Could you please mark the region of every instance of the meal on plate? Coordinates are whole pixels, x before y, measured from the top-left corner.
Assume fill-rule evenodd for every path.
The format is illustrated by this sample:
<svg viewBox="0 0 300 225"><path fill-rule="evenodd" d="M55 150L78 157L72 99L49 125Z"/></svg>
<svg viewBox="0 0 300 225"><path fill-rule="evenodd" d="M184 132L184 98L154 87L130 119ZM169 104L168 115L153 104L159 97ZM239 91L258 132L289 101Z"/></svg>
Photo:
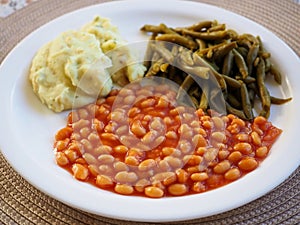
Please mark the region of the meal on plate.
<svg viewBox="0 0 300 225"><path fill-rule="evenodd" d="M264 47L260 37L249 34L240 34L215 21L203 21L187 27L173 28L164 24L154 25L144 25L140 30L151 34L143 63L138 63L115 26L107 19L98 16L91 22L85 25L79 31L66 31L40 49L33 60L29 76L34 91L43 103L56 112L70 109L65 127L58 130L55 136L54 151L57 164L67 170L78 180L90 183L102 189L125 195L135 195L156 198L202 193L228 184L255 170L268 155L273 144L283 131L268 121L271 110L271 104L282 104L292 100L278 98L271 95L265 83L266 76L273 76L279 86L282 78L280 73L271 60L271 55ZM258 100L260 107L255 106Z"/></svg>

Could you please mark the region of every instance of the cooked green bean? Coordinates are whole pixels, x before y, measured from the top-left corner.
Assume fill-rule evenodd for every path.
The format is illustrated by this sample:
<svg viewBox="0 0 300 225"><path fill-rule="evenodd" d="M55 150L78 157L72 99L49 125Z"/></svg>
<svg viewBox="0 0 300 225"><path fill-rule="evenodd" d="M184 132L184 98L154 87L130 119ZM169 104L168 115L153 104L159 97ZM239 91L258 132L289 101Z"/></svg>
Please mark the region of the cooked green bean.
<svg viewBox="0 0 300 225"><path fill-rule="evenodd" d="M163 47L161 43L150 43L152 49L158 53L161 57L165 59L165 61L169 63L173 62L174 58L173 54L167 49Z"/></svg>
<svg viewBox="0 0 300 225"><path fill-rule="evenodd" d="M251 34L247 33L240 35L239 38L242 39L249 41L251 44L250 43L249 47L250 49L251 45L255 44L259 44L259 42L257 38Z"/></svg>
<svg viewBox="0 0 300 225"><path fill-rule="evenodd" d="M282 76L281 74L274 64L271 64L270 69L270 73L274 76L274 80L279 84L283 83L282 82Z"/></svg>
<svg viewBox="0 0 300 225"><path fill-rule="evenodd" d="M169 63L162 63L160 66L160 71L164 73L167 72L168 66L169 68Z"/></svg>
<svg viewBox="0 0 300 225"><path fill-rule="evenodd" d="M234 56L232 52L232 51L233 50L229 51L227 55L225 57L223 62L222 73L223 74L229 76L230 76L230 74L232 70L233 66L233 62Z"/></svg>
<svg viewBox="0 0 300 225"><path fill-rule="evenodd" d="M192 75L187 75L182 83L179 88L178 91L176 98L177 99L181 101L185 100L183 99L182 99L185 95L194 82L194 79L190 76Z"/></svg>
<svg viewBox="0 0 300 225"><path fill-rule="evenodd" d="M238 45L243 48L248 49L249 49L252 44L251 43L248 39L241 38L241 36L239 36L238 39Z"/></svg>
<svg viewBox="0 0 300 225"><path fill-rule="evenodd" d="M192 79L191 75L187 75L180 87L181 91L182 90L188 91L190 87L191 87L194 82L193 77Z"/></svg>
<svg viewBox="0 0 300 225"><path fill-rule="evenodd" d="M245 115L249 120L251 120L253 119L252 105L249 97L247 88L245 83L242 83L241 86L241 90L240 88L241 94L242 107Z"/></svg>
<svg viewBox="0 0 300 225"><path fill-rule="evenodd" d="M244 80L243 78L244 83L248 84L256 82L256 78L248 76L248 78L247 76Z"/></svg>
<svg viewBox="0 0 300 225"><path fill-rule="evenodd" d="M194 65L194 60L192 56L191 51L184 49L179 49L178 53L179 53L177 57L176 58L176 63L180 63L180 64L184 63L185 65L192 66Z"/></svg>
<svg viewBox="0 0 300 225"><path fill-rule="evenodd" d="M246 60L249 74L251 75L252 73L254 61L256 58L258 54L259 48L259 44L254 44L250 46L249 51L247 55L247 56Z"/></svg>
<svg viewBox="0 0 300 225"><path fill-rule="evenodd" d="M203 29L207 29L211 27L213 22L211 21L201 21L197 23L192 25L193 26L186 27L183 29L186 29L196 31L202 31ZM174 29L177 30L182 30L183 28L176 28L178 29Z"/></svg>
<svg viewBox="0 0 300 225"><path fill-rule="evenodd" d="M245 120L253 120L254 101L260 100L261 108L259 115L269 118L271 104L283 104L291 100L291 98L282 99L271 96L265 84L265 79L268 73L273 75L275 81L280 85L282 81L282 76L280 72L271 62L271 55L265 48L259 36L256 37L251 34L243 34L239 35L235 30L227 29L225 24L220 24L215 20L213 21L204 21L185 27L174 28L168 27L162 23L157 26L147 25L143 26L141 30L147 32L152 32L152 41L155 37L155 42L147 51L146 56L153 61L151 65L148 64L146 76L161 76L176 82L180 87L178 93L178 99L182 98L183 93L187 93L191 98L193 105L203 109L208 112L213 109L222 111L222 103L219 99L225 99L225 107L228 113L232 113ZM211 82L210 78L215 78L218 83L208 85L204 82Z"/></svg>
<svg viewBox="0 0 300 225"><path fill-rule="evenodd" d="M260 98L261 98L262 109L260 113L260 115L265 117L268 118L270 113L271 101L270 95L264 83L265 77L265 65L264 60L260 60L257 70L257 84Z"/></svg>
<svg viewBox="0 0 300 225"><path fill-rule="evenodd" d="M193 56L195 63L195 65L200 65L198 66L209 68L214 75L217 80L218 81L220 86L222 90L226 90L227 88L226 82L223 76L219 73L207 62L201 57L198 54L194 53Z"/></svg>
<svg viewBox="0 0 300 225"><path fill-rule="evenodd" d="M228 42L230 43L225 43L221 46L217 48L213 54L213 60L218 61L222 61L225 55L226 55L234 49L237 48L237 43L235 42Z"/></svg>
<svg viewBox="0 0 300 225"><path fill-rule="evenodd" d="M240 88L241 85L240 82L233 78L229 76L225 75L221 75L224 79L228 85L229 86L233 88Z"/></svg>
<svg viewBox="0 0 300 225"><path fill-rule="evenodd" d="M226 108L224 94L220 89L221 88L214 88L212 87L210 91L209 89L208 96L208 102L210 109L211 109L215 112L222 113L220 114L225 114L226 112Z"/></svg>
<svg viewBox="0 0 300 225"><path fill-rule="evenodd" d="M230 105L236 108L240 108L242 107L241 103L233 94L229 93L227 96L227 99L226 99Z"/></svg>
<svg viewBox="0 0 300 225"><path fill-rule="evenodd" d="M235 62L238 68L240 73L241 73L243 79L245 79L248 75L248 69L245 61L243 57L237 50L233 49L233 51Z"/></svg>
<svg viewBox="0 0 300 225"><path fill-rule="evenodd" d="M246 58L248 54L249 49L248 51L248 49L242 46L237 46L239 47L235 49L240 53L242 57L246 59Z"/></svg>
<svg viewBox="0 0 300 225"><path fill-rule="evenodd" d="M248 91L249 98L251 102L252 108L254 107L254 103L256 95L256 93L253 89L249 88Z"/></svg>
<svg viewBox="0 0 300 225"><path fill-rule="evenodd" d="M199 108L199 101L197 100L198 99L193 96L191 96L191 99L195 107L195 108Z"/></svg>
<svg viewBox="0 0 300 225"><path fill-rule="evenodd" d="M258 40L259 44L259 53L263 58L265 62L265 71L268 72L270 68L271 64L270 59L270 55L271 57L270 53L268 53L265 49L262 41L259 35L258 37L257 35L256 39Z"/></svg>
<svg viewBox="0 0 300 225"><path fill-rule="evenodd" d="M179 31L184 35L188 35L194 38L197 38L205 40L220 40L224 39L229 36L228 35L227 31L222 31L204 32L196 32L191 30L185 29L183 29Z"/></svg>
<svg viewBox="0 0 300 225"><path fill-rule="evenodd" d="M179 65L179 68L183 70L185 72L191 75L193 75L205 80L209 79L209 68L200 66L196 66L190 67L192 66L185 65L181 64L183 65Z"/></svg>
<svg viewBox="0 0 300 225"><path fill-rule="evenodd" d="M201 99L200 98L199 108L204 109L202 110L206 111L208 107L208 102L205 92L202 92Z"/></svg>
<svg viewBox="0 0 300 225"><path fill-rule="evenodd" d="M242 110L239 110L233 107L227 102L224 104L226 104L226 108L228 112L229 113L233 114L237 116L242 119L247 120L247 118L245 114Z"/></svg>
<svg viewBox="0 0 300 225"><path fill-rule="evenodd" d="M162 64L165 63L164 59L162 58L154 62L153 63L150 67L145 75L145 77L154 76L160 71L161 67Z"/></svg>
<svg viewBox="0 0 300 225"><path fill-rule="evenodd" d="M195 40L198 45L198 49L201 50L205 49L206 48L207 48L206 42L204 40L200 39L197 39Z"/></svg>
<svg viewBox="0 0 300 225"><path fill-rule="evenodd" d="M200 56L208 54L208 52L212 51L211 52L220 47L224 45L223 41L222 43L221 43L214 45L205 47L207 48L200 49L197 51L196 51Z"/></svg>
<svg viewBox="0 0 300 225"><path fill-rule="evenodd" d="M237 32L235 30L229 29L227 30L228 38L233 41L237 41L239 36Z"/></svg>
<svg viewBox="0 0 300 225"><path fill-rule="evenodd" d="M271 100L271 103L274 104L279 105L284 104L292 100L291 96L290 98L286 98L284 99L272 96L270 96Z"/></svg>
<svg viewBox="0 0 300 225"><path fill-rule="evenodd" d="M151 25L145 24L147 25L144 25L141 29L142 31L156 33L156 34L160 33L167 34L176 34L176 32L169 28L164 24L160 24L159 26Z"/></svg>
<svg viewBox="0 0 300 225"><path fill-rule="evenodd" d="M183 36L175 34L163 34L156 37L156 40L161 41L171 42L176 43L190 49L194 49L198 46L197 45L194 41L187 38Z"/></svg>
<svg viewBox="0 0 300 225"><path fill-rule="evenodd" d="M214 25L207 29L208 32L218 31L222 31L226 29L226 25L224 24L217 24L215 25Z"/></svg>

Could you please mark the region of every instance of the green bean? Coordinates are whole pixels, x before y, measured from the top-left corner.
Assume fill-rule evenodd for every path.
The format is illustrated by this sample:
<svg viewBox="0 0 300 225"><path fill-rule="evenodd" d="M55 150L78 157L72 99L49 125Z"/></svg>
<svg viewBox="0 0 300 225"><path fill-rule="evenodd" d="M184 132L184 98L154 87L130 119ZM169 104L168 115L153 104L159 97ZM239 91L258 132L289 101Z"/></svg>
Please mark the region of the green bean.
<svg viewBox="0 0 300 225"><path fill-rule="evenodd" d="M216 71L212 66L196 53L194 53L193 56L194 59L195 65L199 65L200 66L209 68L219 83L220 86L222 90L226 90L227 88L226 82L223 76Z"/></svg>
<svg viewBox="0 0 300 225"><path fill-rule="evenodd" d="M219 88L212 88L208 93L209 98L208 104L210 108L211 109L216 112L223 114L227 113L226 112L226 108L224 95Z"/></svg>
<svg viewBox="0 0 300 225"><path fill-rule="evenodd" d="M248 89L251 90L251 89L255 91L257 94L258 92L258 90L256 82L255 83L251 83L247 84Z"/></svg>
<svg viewBox="0 0 300 225"><path fill-rule="evenodd" d="M176 57L176 61L178 64L178 62L182 64L182 63L188 65L188 66L192 66L194 65L194 61L192 56L191 51L184 49L180 50L179 48L178 57Z"/></svg>
<svg viewBox="0 0 300 225"><path fill-rule="evenodd" d="M195 40L198 45L198 49L201 50L205 49L207 46L205 41L201 39L197 39Z"/></svg>
<svg viewBox="0 0 300 225"><path fill-rule="evenodd" d="M240 46L237 47L239 48L235 49L241 54L243 58L246 58L248 54L248 49L244 47Z"/></svg>
<svg viewBox="0 0 300 225"><path fill-rule="evenodd" d="M232 106L236 108L241 108L242 105L241 104L240 100L239 100L235 97L236 96L230 93L228 93L226 101Z"/></svg>
<svg viewBox="0 0 300 225"><path fill-rule="evenodd" d="M265 67L264 60L260 60L257 70L257 83L260 99L261 97L262 110L260 113L260 115L265 117L268 118L270 113L271 101L269 92L266 87L264 83L265 77Z"/></svg>
<svg viewBox="0 0 300 225"><path fill-rule="evenodd" d="M200 98L199 108L204 109L202 110L206 111L208 107L208 102L205 92L202 92L201 99Z"/></svg>
<svg viewBox="0 0 300 225"><path fill-rule="evenodd" d="M279 84L282 84L282 76L280 72L273 63L272 65L271 63L270 69L270 73L274 76L274 80Z"/></svg>
<svg viewBox="0 0 300 225"><path fill-rule="evenodd" d="M227 31L222 31L204 32L197 32L186 29L182 29L180 32L184 35L188 35L194 38L197 38L205 40L221 40L227 37L228 37L228 35Z"/></svg>
<svg viewBox="0 0 300 225"><path fill-rule="evenodd" d="M248 39L241 38L241 36L239 36L237 41L239 46L244 48L249 49L252 44L251 43Z"/></svg>
<svg viewBox="0 0 300 225"><path fill-rule="evenodd" d="M191 75L187 75L181 85L180 88L182 90L188 91L190 87L191 87L194 82L193 77L192 79Z"/></svg>
<svg viewBox="0 0 300 225"><path fill-rule="evenodd" d="M244 83L248 84L256 82L256 78L248 76L248 78L247 76L244 80L243 78Z"/></svg>
<svg viewBox="0 0 300 225"><path fill-rule="evenodd" d="M254 119L253 118L253 115L251 102L249 97L247 88L245 83L242 83L241 86L240 92L241 90L241 96L242 106L245 116L250 120Z"/></svg>
<svg viewBox="0 0 300 225"><path fill-rule="evenodd" d="M253 45L259 44L259 43L258 39L251 34L247 33L240 35L239 38L241 40L243 40L247 42L248 48L249 48Z"/></svg>
<svg viewBox="0 0 300 225"><path fill-rule="evenodd" d="M175 78L177 74L178 69L174 66L170 66L169 69L168 74L168 78L173 81Z"/></svg>
<svg viewBox="0 0 300 225"><path fill-rule="evenodd" d="M176 34L176 32L167 27L165 24L160 24L159 26L151 25L145 24L147 25L144 25L141 29L141 31L150 32L158 34L158 33L169 34Z"/></svg>
<svg viewBox="0 0 300 225"><path fill-rule="evenodd" d="M237 50L233 49L234 57L236 63L240 73L241 73L243 79L245 79L248 75L248 69L244 59L242 56Z"/></svg>
<svg viewBox="0 0 300 225"><path fill-rule="evenodd" d="M158 26L162 29L163 33L168 34L179 34L177 32L167 26L163 23L162 23Z"/></svg>
<svg viewBox="0 0 300 225"><path fill-rule="evenodd" d="M196 31L202 31L203 29L207 29L211 27L213 22L211 21L201 21L197 23L192 25L193 26L186 27L183 29L186 29ZM178 29L174 29L177 30L182 30L183 28L176 28Z"/></svg>
<svg viewBox="0 0 300 225"><path fill-rule="evenodd" d="M181 84L178 90L177 94L176 99L180 101L184 101L184 99L183 99L186 93L190 88L194 82L194 79L190 76L192 75L187 75L184 80Z"/></svg>
<svg viewBox="0 0 300 225"><path fill-rule="evenodd" d="M258 63L259 65L260 58L258 57L254 60L253 65L255 67L257 67Z"/></svg>
<svg viewBox="0 0 300 225"><path fill-rule="evenodd" d="M248 120L248 119L245 114L242 110L239 110L233 107L227 102L224 104L226 104L226 108L228 112L228 113L233 114L237 116L242 119L247 120Z"/></svg>
<svg viewBox="0 0 300 225"><path fill-rule="evenodd" d="M151 62L151 65L155 63L157 61L161 59L161 56L157 53L159 52L154 52L153 55Z"/></svg>
<svg viewBox="0 0 300 225"><path fill-rule="evenodd" d="M228 38L231 39L233 41L237 41L239 37L238 33L234 30L230 29L227 30Z"/></svg>
<svg viewBox="0 0 300 225"><path fill-rule="evenodd" d="M183 46L190 49L194 49L198 46L197 45L193 40L189 39L186 37L180 35L174 34L163 34L156 37L156 40L161 41L172 42Z"/></svg>
<svg viewBox="0 0 300 225"><path fill-rule="evenodd" d="M194 75L200 78L205 80L209 79L209 68L200 66L193 66L193 67L186 65L180 65L179 68L183 70L185 72L189 74Z"/></svg>
<svg viewBox="0 0 300 225"><path fill-rule="evenodd" d="M284 104L292 100L292 97L286 98L284 99L272 96L270 96L271 100L271 103L274 104L279 105Z"/></svg>
<svg viewBox="0 0 300 225"><path fill-rule="evenodd" d="M232 52L232 51L233 50L229 51L227 55L225 57L223 62L222 73L223 74L229 76L230 76L230 74L232 70L233 64L233 60L234 56Z"/></svg>
<svg viewBox="0 0 300 225"><path fill-rule="evenodd" d="M216 49L224 45L223 41L222 43L221 43L214 45L206 47L207 48L197 50L197 52L200 56L202 55L206 55L210 52L212 52Z"/></svg>
<svg viewBox="0 0 300 225"><path fill-rule="evenodd" d="M250 46L249 51L247 55L247 56L246 60L249 74L251 75L252 73L254 60L255 60L258 54L259 48L259 44L254 44Z"/></svg>
<svg viewBox="0 0 300 225"><path fill-rule="evenodd" d="M160 66L160 71L164 73L166 73L170 64L168 63L162 63Z"/></svg>
<svg viewBox="0 0 300 225"><path fill-rule="evenodd" d="M268 53L265 49L262 41L259 35L258 37L257 35L256 39L258 40L259 46L259 53L263 58L265 62L265 71L268 72L270 68L271 64L270 59L270 53Z"/></svg>
<svg viewBox="0 0 300 225"><path fill-rule="evenodd" d="M222 75L222 76L228 85L234 88L240 88L241 86L240 82L237 81L237 80L226 75Z"/></svg>
<svg viewBox="0 0 300 225"><path fill-rule="evenodd" d="M150 25L147 24L140 28L141 31L150 32L157 34L159 33L163 33L163 32L160 26Z"/></svg>
<svg viewBox="0 0 300 225"><path fill-rule="evenodd" d="M256 94L256 93L253 89L249 88L248 91L249 98L251 102L252 107L254 107L254 102Z"/></svg>
<svg viewBox="0 0 300 225"><path fill-rule="evenodd" d="M171 52L167 49L163 47L161 43L157 43L157 41L154 45L154 43L150 43L152 49L158 53L161 57L165 59L165 61L169 63L173 62L174 58L174 57Z"/></svg>
<svg viewBox="0 0 300 225"><path fill-rule="evenodd" d="M259 115L269 118L271 104L284 104L293 98L282 99L271 96L265 84L265 79L267 74L272 74L276 83L281 84L282 80L281 72L272 64L270 59L271 55L265 48L259 36L256 37L251 34L245 34L239 35L236 31L226 28L226 24L220 24L216 21L205 21L197 23L187 27L175 28L168 27L162 23L158 26L146 25L140 29L147 32L152 32L152 37L157 43L147 50L147 56L154 61L151 65L147 64L147 71L146 76L153 76L153 75L165 77L177 83L180 87L177 96L178 99L182 99L184 91L191 97L193 105L203 109L209 113L210 110L218 110L222 111L222 104L221 99L226 99L225 106L227 113L232 113L245 120L252 120L254 116L253 112L255 99L260 100L261 108ZM210 82L211 78L215 78L217 82L216 84Z"/></svg>
<svg viewBox="0 0 300 225"><path fill-rule="evenodd" d="M222 31L226 29L226 25L224 24L217 24L215 25L214 25L207 29L208 32L218 31Z"/></svg>
<svg viewBox="0 0 300 225"><path fill-rule="evenodd" d="M235 42L231 42L227 43L223 43L225 44L216 49L213 55L213 59L216 61L221 61L224 57L224 56L228 54L232 49L237 48L237 43Z"/></svg>
<svg viewBox="0 0 300 225"><path fill-rule="evenodd" d="M154 62L153 63L150 67L146 74L145 73L145 77L153 76L157 75L160 70L161 66L164 62L164 59L162 58Z"/></svg>
<svg viewBox="0 0 300 225"><path fill-rule="evenodd" d="M191 96L191 99L193 103L195 108L198 109L199 107L199 101L197 100L198 99L193 96Z"/></svg>

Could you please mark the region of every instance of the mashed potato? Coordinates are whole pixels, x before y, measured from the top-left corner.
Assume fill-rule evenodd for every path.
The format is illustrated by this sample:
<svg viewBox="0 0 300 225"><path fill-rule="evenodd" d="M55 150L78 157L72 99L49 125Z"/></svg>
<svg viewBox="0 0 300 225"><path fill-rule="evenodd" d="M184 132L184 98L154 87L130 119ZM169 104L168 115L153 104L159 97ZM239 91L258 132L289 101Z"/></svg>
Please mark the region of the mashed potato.
<svg viewBox="0 0 300 225"><path fill-rule="evenodd" d="M98 16L93 19L93 21L83 26L81 30L93 34L99 40L101 48L104 53L109 56L113 63L113 65L107 70L110 72L113 82L118 84L122 86L128 83L140 78L144 75L146 68L141 64L136 62L136 57L131 49L127 46L127 42L122 38L119 32L117 27L112 24L109 19Z"/></svg>
<svg viewBox="0 0 300 225"><path fill-rule="evenodd" d="M92 102L98 97L106 96L111 91L113 84L124 85L143 76L145 69L143 65L134 62L134 58L128 48L124 46L126 43L121 37L118 31L117 27L113 26L107 18L96 17L91 23L86 24L83 28L78 31L67 31L61 34L56 38L39 49L32 62L29 77L34 91L41 101L54 111L59 112L73 108L77 108Z"/></svg>

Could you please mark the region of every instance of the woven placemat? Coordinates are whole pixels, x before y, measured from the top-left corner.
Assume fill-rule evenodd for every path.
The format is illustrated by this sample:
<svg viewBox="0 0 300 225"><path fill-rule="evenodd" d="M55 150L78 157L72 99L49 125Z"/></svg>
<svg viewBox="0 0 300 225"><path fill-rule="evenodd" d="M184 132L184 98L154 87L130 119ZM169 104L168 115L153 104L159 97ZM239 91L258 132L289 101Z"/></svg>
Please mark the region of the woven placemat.
<svg viewBox="0 0 300 225"><path fill-rule="evenodd" d="M0 224L127 224L148 224L144 223L122 221L98 216L77 210L62 203L44 194L31 185L18 174L14 170L7 162L0 152ZM300 169L298 168L293 174L274 190L260 198L237 209L220 214L212 216L189 221L180 222L179 224L286 224L300 224ZM198 1L221 7L244 16L259 23L272 31L282 39L300 56L300 42L299 38L300 30L300 5L288 0L267 0L263 1L257 0L246 0L242 1L228 0L222 0L218 1L210 0ZM0 20L0 63L13 47L28 34L40 26L53 19L63 14L86 6L105 2L105 0L39 0L22 9L6 18Z"/></svg>

